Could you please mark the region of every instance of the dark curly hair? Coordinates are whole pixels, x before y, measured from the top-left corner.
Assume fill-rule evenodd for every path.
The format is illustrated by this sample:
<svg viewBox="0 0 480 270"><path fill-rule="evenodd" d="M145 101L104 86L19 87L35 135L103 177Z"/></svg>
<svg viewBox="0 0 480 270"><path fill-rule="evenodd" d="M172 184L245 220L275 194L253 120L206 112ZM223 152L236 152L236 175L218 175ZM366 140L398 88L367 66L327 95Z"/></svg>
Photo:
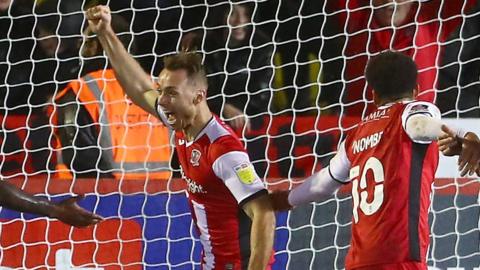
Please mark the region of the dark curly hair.
<svg viewBox="0 0 480 270"><path fill-rule="evenodd" d="M417 80L418 70L414 61L403 53L391 51L385 51L369 60L367 64L365 74L367 82L374 90L378 97L382 99L396 99L410 96L412 92L417 86Z"/></svg>

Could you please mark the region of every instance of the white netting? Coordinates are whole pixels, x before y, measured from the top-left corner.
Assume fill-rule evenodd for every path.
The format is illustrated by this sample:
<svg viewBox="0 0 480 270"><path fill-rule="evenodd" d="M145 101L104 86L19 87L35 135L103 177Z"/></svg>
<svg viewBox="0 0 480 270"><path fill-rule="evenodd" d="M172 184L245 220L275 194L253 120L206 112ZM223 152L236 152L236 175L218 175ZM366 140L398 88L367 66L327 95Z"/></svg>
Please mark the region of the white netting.
<svg viewBox="0 0 480 270"><path fill-rule="evenodd" d="M257 171L266 179L270 188L291 188L296 179L309 175L325 166L347 131L372 108L372 98L363 78L363 70L368 57L386 49L395 49L413 56L421 71L419 89L426 100L435 98L432 89L436 88L436 102L445 117L479 117L480 8L476 0L462 1L433 0L429 1L398 1L372 8L378 1L351 0L347 1L240 1L232 3L226 1L118 0L108 2L115 15L126 19L118 27L127 47L154 78L162 67L162 57L186 47L195 48L203 54L209 75L210 108L234 125L244 140ZM107 67L103 56L80 56L79 51L90 47L82 34L85 24L82 10L89 5L103 1L0 0L0 85L2 120L1 172L4 178L9 178L31 191L46 194L56 199L72 193L87 193L83 206L107 217L107 221L93 229L78 230L31 216L2 210L1 246L0 269L118 269L123 266L135 269L198 269L201 249L194 229L176 163L149 162L155 152L170 157L168 143L155 141L158 124L154 119L129 109L112 118L108 104L129 104L126 100L110 99L103 93L114 80L104 72L98 77L86 77L90 72ZM278 214L275 269L342 269L350 238L351 200L347 193L341 191L334 199ZM479 186L477 179L457 179L455 160L441 160L430 217L432 231L428 262L431 267L477 269L480 264ZM98 87L98 94L80 99L78 95L60 97L53 103L50 97L60 94L67 84L80 78L91 88ZM142 128L146 145L129 145L126 126ZM114 127L126 132L108 141L102 136ZM135 180L129 180L130 174L146 168L151 171ZM479 124L459 119L454 124L470 129ZM136 151L144 151L143 160L128 160ZM92 122L91 107L99 107L97 123ZM59 141L52 135L54 125L64 138ZM157 180L167 177L170 171L174 172L172 180ZM167 169L167 176L152 175ZM120 158L106 162L115 152ZM73 171L74 176L63 173ZM33 178L25 181L25 175Z"/></svg>

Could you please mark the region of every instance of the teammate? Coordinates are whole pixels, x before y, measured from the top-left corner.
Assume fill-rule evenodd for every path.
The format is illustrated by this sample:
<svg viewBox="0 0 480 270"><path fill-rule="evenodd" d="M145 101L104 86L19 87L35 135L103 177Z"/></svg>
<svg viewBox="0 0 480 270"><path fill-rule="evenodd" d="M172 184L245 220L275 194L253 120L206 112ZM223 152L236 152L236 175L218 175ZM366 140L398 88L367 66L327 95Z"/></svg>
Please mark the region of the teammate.
<svg viewBox="0 0 480 270"><path fill-rule="evenodd" d="M102 221L102 217L93 213L89 212L77 205L77 202L82 196L72 197L59 202L54 202L28 194L5 181L0 181L0 206L8 208L17 211L30 213L55 218L67 224L77 227L84 227L95 224Z"/></svg>
<svg viewBox="0 0 480 270"><path fill-rule="evenodd" d="M90 29L96 33L116 73L117 78L125 91L132 101L153 115L159 116L161 120L175 130L175 145L182 170L183 177L187 183L187 193L191 207L193 219L200 234L200 240L203 246L202 269L270 269L275 223L275 216L266 189L255 171L243 146L232 130L210 111L206 102L207 87L206 76L200 59L196 54L182 53L166 58L165 67L160 73L158 81L158 89L141 67L127 52L112 30L110 24L111 16L109 8L105 6L96 6L86 11Z"/></svg>
<svg viewBox="0 0 480 270"><path fill-rule="evenodd" d="M476 134L472 132L462 132L456 131L444 125L441 129L446 133L439 137L439 148L442 153L447 156L459 155L458 164L461 176L471 175L475 173L480 177L480 140Z"/></svg>
<svg viewBox="0 0 480 270"><path fill-rule="evenodd" d="M353 212L351 246L346 259L346 269L427 269L426 257L429 241L428 209L430 204L431 187L437 167L439 151L435 141L441 133L440 113L437 107L431 103L412 100L416 94L417 68L412 59L400 53L388 51L380 54L369 61L366 70L366 80L374 90L374 100L378 108L361 122L347 136L338 148L338 152L330 162L329 166L309 177L304 183L292 190L275 193L271 195L275 209L281 210L308 203L321 201L331 195L345 184L352 182Z"/></svg>

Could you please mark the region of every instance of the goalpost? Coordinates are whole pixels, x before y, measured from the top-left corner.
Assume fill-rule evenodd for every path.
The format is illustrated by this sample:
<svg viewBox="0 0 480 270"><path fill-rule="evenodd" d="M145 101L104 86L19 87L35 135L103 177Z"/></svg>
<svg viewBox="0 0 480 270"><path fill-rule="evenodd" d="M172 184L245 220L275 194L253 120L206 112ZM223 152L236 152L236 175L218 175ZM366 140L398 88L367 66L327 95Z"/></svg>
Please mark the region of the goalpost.
<svg viewBox="0 0 480 270"><path fill-rule="evenodd" d="M153 179L147 175L142 179L96 177L61 179L55 166L63 149L55 148L53 119L45 112L52 103L51 96L57 94L68 82L79 78L89 59L79 56L77 44L82 44L83 17L82 10L93 3L109 4L113 13L122 16L127 20L133 40L128 48L154 79L161 68L161 58L185 47L195 48L202 53L209 75L209 101L211 108L234 126L243 140L256 169L270 190L292 188L303 178L327 165L339 143L373 104L370 92L364 81L363 70L367 59L385 49L395 49L410 55L416 60L420 73L419 90L425 99L434 99L449 123L474 131L480 120L480 55L477 51L480 44L480 4L475 0L461 1L439 0L407 0L397 4L372 7L374 0L320 1L193 1L55 1L37 0L32 3L13 0L6 9L0 4L0 47L1 173L2 177L31 192L58 200L73 192L87 195L81 205L105 217L106 221L92 228L75 230L56 221L2 209L0 213L0 269L200 269L201 248L183 190L185 186L175 162L169 165L174 174L170 180ZM350 192L348 186L326 202L297 208L289 213L278 213L275 243L275 270L292 269L343 269L350 238L352 211ZM477 178L458 178L454 159L442 159L433 191L433 201L429 217L431 230L428 264L431 269L480 269L480 186ZM109 125L90 124L84 126L78 119L72 125L108 131ZM78 156L86 146L74 146L72 151ZM154 126L149 118L138 124ZM99 140L93 148L104 151ZM126 125L128 116L126 112L120 124ZM388 17L388 12L398 12L398 17Z"/></svg>

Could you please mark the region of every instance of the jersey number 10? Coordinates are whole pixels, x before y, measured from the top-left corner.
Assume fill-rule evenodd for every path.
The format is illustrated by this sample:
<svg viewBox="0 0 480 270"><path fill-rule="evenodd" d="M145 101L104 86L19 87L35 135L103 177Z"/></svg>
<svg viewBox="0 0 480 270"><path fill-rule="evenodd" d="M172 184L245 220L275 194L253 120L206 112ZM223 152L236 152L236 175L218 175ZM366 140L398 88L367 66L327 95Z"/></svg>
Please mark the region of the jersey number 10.
<svg viewBox="0 0 480 270"><path fill-rule="evenodd" d="M359 222L358 207L366 215L372 215L378 211L382 204L384 199L384 171L382 163L376 157L370 157L364 165L362 170L360 166L356 166L350 169L350 179L352 179L353 214L355 224ZM369 203L367 200L368 196L367 185L367 174L370 169L372 171L375 184L373 195L373 199ZM360 175L360 180L357 179Z"/></svg>

